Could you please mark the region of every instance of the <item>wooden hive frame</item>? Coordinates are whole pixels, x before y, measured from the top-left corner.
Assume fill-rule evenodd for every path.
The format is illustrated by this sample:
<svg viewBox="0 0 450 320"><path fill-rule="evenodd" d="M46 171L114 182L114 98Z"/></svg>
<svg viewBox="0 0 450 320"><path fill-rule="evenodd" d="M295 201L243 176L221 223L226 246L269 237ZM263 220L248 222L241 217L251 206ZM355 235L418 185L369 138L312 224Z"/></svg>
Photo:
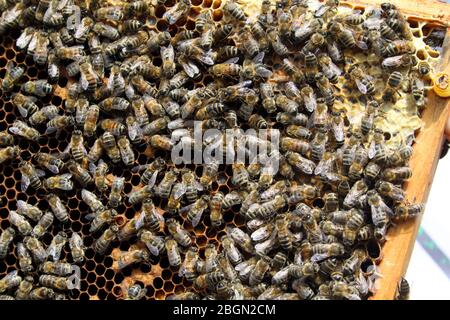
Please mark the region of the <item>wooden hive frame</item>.
<svg viewBox="0 0 450 320"><path fill-rule="evenodd" d="M426 203L440 155L441 147L444 141L444 130L447 120L450 115L450 100L439 97L430 89L427 106L421 116L424 123L416 138L413 155L410 164L413 174L412 178L405 184L408 201ZM382 251L382 259L379 265L380 271L383 276L378 281L379 289L371 299L378 300L395 299L398 281L406 272L421 221L421 216L416 219L405 221L390 229L387 235L388 240L384 245ZM450 4L435 0L394 0L389 2L396 5L409 21L423 21L433 25L439 25L446 28L446 35L444 41L441 59L435 67L435 73L444 72L450 75ZM372 6L377 6L386 1L378 0L351 0L340 3L355 8L366 8Z"/></svg>

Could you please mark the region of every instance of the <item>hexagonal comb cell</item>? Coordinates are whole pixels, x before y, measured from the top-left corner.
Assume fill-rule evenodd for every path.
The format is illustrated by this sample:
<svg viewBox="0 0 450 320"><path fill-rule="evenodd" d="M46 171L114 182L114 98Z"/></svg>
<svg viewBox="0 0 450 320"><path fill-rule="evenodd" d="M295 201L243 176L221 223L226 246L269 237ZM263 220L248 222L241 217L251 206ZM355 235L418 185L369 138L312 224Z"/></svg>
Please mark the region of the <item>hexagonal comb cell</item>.
<svg viewBox="0 0 450 320"><path fill-rule="evenodd" d="M55 217L54 223L45 231L40 239L45 248L50 246L57 235L64 231L70 237L73 232L81 236L85 250L84 260L79 265L80 286L65 297L71 299L129 299L128 289L136 283L145 290L145 299L164 299L173 294L180 294L188 291L204 293L179 274L179 268L173 266L167 255L153 256L140 260L130 254L142 252L145 247L135 234L123 241L113 240L103 255L94 250L105 229L92 231L92 223L87 216L92 210L83 199L81 185L77 182L71 191L54 191L67 209L67 222ZM131 21L123 33L131 37L138 34L132 23L146 23L145 27L157 36L168 32L172 38L198 36L201 15L208 10L213 21L222 27L231 21L230 16L239 17L238 9L227 10L221 0L151 0L152 6L147 8L147 1L121 2L129 14L142 18L139 10L150 9L145 21ZM65 151L73 136L73 130L65 127L57 134L44 134L46 125L40 124L35 127L42 136L39 140L33 141L15 136L14 140L21 150L18 158L0 165L0 230L3 234L12 225L8 218L11 211L17 210L20 201L36 206L43 211L49 210L47 194L39 189L30 188L25 192L21 191L22 175L19 168L20 160L31 161L37 152L59 155ZM2 20L0 28L10 31L1 35L0 52L0 78L5 80L8 64L12 62L24 70L19 84L37 80L48 79L50 70L43 63L36 63L36 53L31 50L18 50L16 40L24 35L19 31L22 21L7 27ZM197 248L199 257L205 260L205 251L212 245L222 251L222 237L226 235L228 226L245 229L246 220L239 212L239 206L233 205L223 211L223 224L214 227L208 214L194 228L186 212L179 217L180 225L192 235L191 246ZM443 38L441 28L408 17L412 35L418 48L415 54L419 61L437 61ZM68 64L77 59L68 59L55 48L57 59L63 60L65 68L61 68L59 79L52 83L53 92L34 101L39 109L49 105L55 106L60 114L68 109L68 104L73 102L71 87L75 82L69 75ZM142 190L142 172L137 172L106 160L111 168L107 176L108 188L113 184L108 178L123 177L123 194ZM17 120L23 118L13 101L15 94L21 93L18 85L9 92L2 92L0 103L0 131L4 132ZM117 213L113 220L123 231L133 222L139 219L141 208L140 204L132 205L124 196L115 209ZM10 272L20 268L17 245L26 239L21 235L16 235L4 258L0 259L0 280ZM232 181L233 171L231 167L220 166L216 181L211 184L211 195L221 192L226 196L236 189ZM116 21L123 12L116 12L107 8L82 8L82 12L97 9L97 16L104 14L108 17L106 24L93 26L95 31L113 41L114 35L106 34L120 24ZM147 164L150 158L164 157L167 161L171 154L144 144L133 145L135 163L141 165ZM188 80L183 87L192 90L227 80L217 79L207 73ZM373 240L367 244L369 257L361 263L365 273L379 260L379 242ZM318 181L318 195L303 201L317 212L327 209L328 202L322 198L324 185ZM126 61L129 47L133 54L138 52L131 39L120 51L114 51L114 46L109 46L113 57L118 56L122 61ZM61 33L62 45L59 49L69 47L76 51L77 46L84 43L83 39L75 39L69 34ZM191 169L197 177L202 177L203 165L177 165L177 170ZM73 261L70 245L66 243L60 254L60 261ZM189 7L173 24L168 20L175 15L174 8L182 9L183 3L189 3ZM100 194L90 183L85 189L98 195L104 206L108 201L109 194ZM260 1L244 1L247 10L260 11ZM235 35L223 42L227 46L241 46L240 39ZM271 127L283 127L276 119L263 111ZM157 54L151 62L158 71L164 62ZM155 199L155 207L166 208L170 200L164 199ZM91 56L96 53L88 34L87 39ZM119 110L110 110L111 118L123 116ZM266 64L279 68L281 61L275 59ZM107 83L113 71L108 71L100 82ZM39 4L38 10L46 10L44 1L31 1ZM86 137L86 145L93 146L95 137ZM27 18L36 19L46 11L38 12ZM75 63L73 72L79 73L82 66ZM83 100L84 96L75 94L75 99ZM88 95L103 94L99 92L87 92ZM274 12L275 7L270 7L267 12ZM346 119L346 129L350 128L348 119ZM323 273L315 281L322 281ZM341 97L343 102L352 100ZM299 182L311 182L302 178ZM251 254L245 254L245 258L250 258ZM164 236L168 233L165 225ZM171 216L165 213L166 220ZM160 50L157 43L156 53ZM108 4L116 1L104 1ZM102 160L110 156L103 155ZM90 21L81 22L89 25Z"/></svg>

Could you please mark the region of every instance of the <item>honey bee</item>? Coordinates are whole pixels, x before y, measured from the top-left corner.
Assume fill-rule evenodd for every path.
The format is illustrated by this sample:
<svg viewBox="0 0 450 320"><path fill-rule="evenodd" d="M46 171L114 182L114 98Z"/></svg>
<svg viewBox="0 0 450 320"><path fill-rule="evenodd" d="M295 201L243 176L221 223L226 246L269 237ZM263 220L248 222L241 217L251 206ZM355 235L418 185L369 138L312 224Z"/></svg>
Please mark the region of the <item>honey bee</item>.
<svg viewBox="0 0 450 320"><path fill-rule="evenodd" d="M160 135L152 135L150 139L150 143L153 147L164 150L169 151L173 149L174 144L171 139L166 136Z"/></svg>
<svg viewBox="0 0 450 320"><path fill-rule="evenodd" d="M17 146L15 146L13 147L10 146L5 148L0 148L0 164L7 161L15 158L18 157L21 151L19 147Z"/></svg>
<svg viewBox="0 0 450 320"><path fill-rule="evenodd" d="M45 262L39 266L39 271L44 272L42 273L50 274L58 276L66 276L71 274L72 272L72 267L70 263L56 261L58 262L45 261L47 262Z"/></svg>
<svg viewBox="0 0 450 320"><path fill-rule="evenodd" d="M228 0L225 4L223 8L224 11L226 15L227 15L231 18L235 19L239 21L245 21L247 18L245 13L244 12L238 5L234 0Z"/></svg>
<svg viewBox="0 0 450 320"><path fill-rule="evenodd" d="M397 96L399 95L398 89L401 84L403 80L403 76L400 72L396 71L395 71L390 74L384 91L382 96L383 100L389 102L389 101L394 102L397 100Z"/></svg>
<svg viewBox="0 0 450 320"><path fill-rule="evenodd" d="M85 189L82 189L81 193L82 199L90 208L92 212L98 212L104 210L105 208L101 201L99 200L95 194Z"/></svg>
<svg viewBox="0 0 450 320"><path fill-rule="evenodd" d="M53 105L47 105L49 106L45 106L30 116L29 120L30 124L35 125L41 124L47 121L52 119L57 116L59 111L58 107L57 107Z"/></svg>
<svg viewBox="0 0 450 320"><path fill-rule="evenodd" d="M94 133L97 127L97 123L99 116L99 109L98 105L92 105L87 109L84 123L83 132L85 136L89 137L93 136Z"/></svg>
<svg viewBox="0 0 450 320"><path fill-rule="evenodd" d="M209 200L209 196L205 195L203 195L195 201L191 206L188 206L187 221L191 223L193 227L196 227L199 223L201 219L203 213L208 207Z"/></svg>
<svg viewBox="0 0 450 320"><path fill-rule="evenodd" d="M159 232L161 228L164 223L164 218L161 213L159 213L151 199L144 199L142 207L142 211L138 219L135 224L135 228L139 229L144 226L149 229L153 232Z"/></svg>
<svg viewBox="0 0 450 320"><path fill-rule="evenodd" d="M349 70L349 75L352 80L356 85L356 86L361 93L365 95L371 95L374 93L375 89L371 76L364 72L363 72L361 68L355 65L353 65Z"/></svg>
<svg viewBox="0 0 450 320"><path fill-rule="evenodd" d="M132 172L137 172L143 169L145 169L144 173L142 174L140 179L142 184L147 185L153 186L155 184L158 173L163 170L166 164L164 159L158 157L154 161L147 165L137 166L132 168Z"/></svg>
<svg viewBox="0 0 450 320"><path fill-rule="evenodd" d="M51 288L62 291L64 291L68 290L68 282L69 284L68 278L51 275L41 275L39 278L39 283L43 286Z"/></svg>
<svg viewBox="0 0 450 320"><path fill-rule="evenodd" d="M21 200L17 200L17 213L30 219L36 222L41 218L43 214L41 210L37 207L29 204Z"/></svg>
<svg viewBox="0 0 450 320"><path fill-rule="evenodd" d="M179 223L179 222L173 219L168 219L166 222L167 227L169 232L173 238L174 238L177 243L184 247L188 247L191 243L191 238L189 232L182 228L182 227Z"/></svg>
<svg viewBox="0 0 450 320"><path fill-rule="evenodd" d="M380 195L391 198L393 200L397 202L400 202L404 200L405 196L404 191L400 188L389 182L381 180L377 182L376 187L376 188Z"/></svg>
<svg viewBox="0 0 450 320"><path fill-rule="evenodd" d="M111 191L109 197L108 205L114 208L118 207L122 199L122 193L125 186L125 178L121 177L114 177L114 179L112 182L111 187Z"/></svg>
<svg viewBox="0 0 450 320"><path fill-rule="evenodd" d="M117 111L124 111L128 109L130 105L130 103L125 99L121 97L108 97L101 101L98 105L102 111L109 112L116 110ZM110 125L112 123L110 122L105 122L105 126L106 124ZM109 119L104 119L107 120Z"/></svg>
<svg viewBox="0 0 450 320"><path fill-rule="evenodd" d="M406 167L389 168L385 169L382 173L383 179L387 181L387 182L400 181L408 180L412 175L412 172L410 168L405 166Z"/></svg>
<svg viewBox="0 0 450 320"><path fill-rule="evenodd" d="M134 153L131 147L131 143L130 142L126 136L120 136L117 141L117 145L120 151L122 159L125 165L129 166L133 164L135 160L135 159Z"/></svg>
<svg viewBox="0 0 450 320"><path fill-rule="evenodd" d="M396 294L397 294L395 299L398 300L409 300L410 288L410 286L407 280L403 277L402 276L397 286L397 290Z"/></svg>
<svg viewBox="0 0 450 320"><path fill-rule="evenodd" d="M117 211L114 209L104 209L104 210L86 215L86 219L92 220L90 228L90 232L95 232L99 230L104 226L106 225L110 225L114 220L117 215Z"/></svg>
<svg viewBox="0 0 450 320"><path fill-rule="evenodd" d="M263 256L257 262L254 268L250 274L249 281L250 286L254 286L257 285L262 282L263 279L267 272L269 271L270 267L270 258Z"/></svg>
<svg viewBox="0 0 450 320"><path fill-rule="evenodd" d="M45 97L47 95L52 93L53 92L53 88L51 84L50 84L45 80L30 80L23 84L21 88L23 92L41 97Z"/></svg>
<svg viewBox="0 0 450 320"><path fill-rule="evenodd" d="M28 236L24 238L23 242L26 248L30 251L32 256L35 263L39 264L46 260L48 255L43 245L38 239L31 237Z"/></svg>
<svg viewBox="0 0 450 320"><path fill-rule="evenodd" d="M69 216L68 211L61 200L57 195L51 193L46 196L46 198L48 203L54 215L60 222L65 223L68 221Z"/></svg>
<svg viewBox="0 0 450 320"><path fill-rule="evenodd" d="M33 128L28 126L26 123L19 120L15 120L12 125L9 129L9 130L12 134L20 136L28 140L34 141L38 141L39 140L41 135L40 134L37 130ZM14 151L7 148L6 149L10 151L8 152Z"/></svg>
<svg viewBox="0 0 450 320"><path fill-rule="evenodd" d="M79 234L75 232L73 232L71 237L69 241L69 245L71 252L73 262L77 264L83 262L85 257L85 247L83 243L83 241Z"/></svg>
<svg viewBox="0 0 450 320"><path fill-rule="evenodd" d="M58 115L46 123L47 128L45 132L45 134L50 134L55 132L58 137L60 133L63 129L70 127L74 125L75 121L74 117L70 116L62 115Z"/></svg>
<svg viewBox="0 0 450 320"><path fill-rule="evenodd" d="M87 170L78 163L73 160L69 160L67 163L67 168L72 176L84 187L92 183L93 179L88 170Z"/></svg>
<svg viewBox="0 0 450 320"><path fill-rule="evenodd" d="M106 132L108 132L115 136L119 136L125 134L126 130L126 126L116 120L110 119L104 119L100 121L99 126L100 128Z"/></svg>
<svg viewBox="0 0 450 320"><path fill-rule="evenodd" d="M425 101L426 101L424 84L422 80L417 78L413 78L411 84L411 91L414 98L415 103L419 110L423 109L425 106Z"/></svg>
<svg viewBox="0 0 450 320"><path fill-rule="evenodd" d="M9 220L13 226L14 225L17 228L20 234L25 236L30 234L32 230L32 228L29 222L20 214L15 211L10 211Z"/></svg>
<svg viewBox="0 0 450 320"><path fill-rule="evenodd" d="M24 161L19 162L19 168L22 175L21 187L21 191L24 192L28 189L29 185L30 186L35 189L39 189L42 187L42 183L40 179L40 177L41 177L45 176L45 172L39 169L36 169L32 163Z"/></svg>
<svg viewBox="0 0 450 320"><path fill-rule="evenodd" d="M253 80L261 78L270 78L272 75L272 71L263 63L264 57L264 52L260 52L250 60L251 59L245 59L243 63L242 69L240 73L242 77L249 80Z"/></svg>
<svg viewBox="0 0 450 320"><path fill-rule="evenodd" d="M286 159L293 167L306 174L311 174L314 172L315 166L316 166L314 162L310 160L305 158L298 153L290 151L286 152Z"/></svg>
<svg viewBox="0 0 450 320"><path fill-rule="evenodd" d="M14 229L10 227L7 227L0 235L0 259L1 259L5 258L8 253L9 247L16 234Z"/></svg>
<svg viewBox="0 0 450 320"><path fill-rule="evenodd" d="M104 149L103 148L102 141L102 137L98 138L97 138L87 154L87 158L90 162L91 163L90 166L92 168L93 163L97 162L103 154ZM119 150L115 150L113 151L117 151Z"/></svg>
<svg viewBox="0 0 450 320"><path fill-rule="evenodd" d="M6 274L0 281L0 293L3 293L8 290L15 288L21 283L22 279L22 277L18 275L18 271L14 270Z"/></svg>
<svg viewBox="0 0 450 320"><path fill-rule="evenodd" d="M224 62L219 64L215 64L214 66L210 67L210 71L212 75L218 78L235 78L241 75L242 69L241 65L237 64L237 63L239 59L238 57L234 58L231 58L228 60Z"/></svg>
<svg viewBox="0 0 450 320"><path fill-rule="evenodd" d="M70 180L72 176L72 174L68 173L69 174L64 174L51 177L48 178L43 181L43 184L44 188L49 189L58 189L67 191L73 189L73 182Z"/></svg>
<svg viewBox="0 0 450 320"><path fill-rule="evenodd" d="M189 247L186 253L178 274L181 277L185 276L184 277L189 281L194 281L197 275L196 269L197 261L199 260L198 249L199 248L193 247Z"/></svg>
<svg viewBox="0 0 450 320"><path fill-rule="evenodd" d="M14 66L14 64L12 61L8 61L6 65L6 73L1 83L1 87L4 92L10 92L18 82L24 73L25 71L23 67L19 66Z"/></svg>
<svg viewBox="0 0 450 320"><path fill-rule="evenodd" d="M175 183L178 177L178 170L171 170L166 172L162 180L158 186L156 190L156 193L162 197L167 199L169 197L172 187Z"/></svg>
<svg viewBox="0 0 450 320"><path fill-rule="evenodd" d="M370 191L368 194L368 203L371 209L372 220L376 228L381 228L385 226L389 221L389 216L393 214L392 210L385 204L379 195L375 192Z"/></svg>
<svg viewBox="0 0 450 320"><path fill-rule="evenodd" d="M224 201L224 195L222 192L218 191L211 199L209 203L210 216L211 224L214 227L219 227L223 222L222 208L222 204Z"/></svg>
<svg viewBox="0 0 450 320"><path fill-rule="evenodd" d="M32 276L26 276L20 283L18 288L16 292L15 291L15 296L16 300L29 300L29 296L33 288L33 284L34 280Z"/></svg>
<svg viewBox="0 0 450 320"><path fill-rule="evenodd" d="M356 203L357 199L367 192L368 191L368 187L364 180L359 180L354 183L349 192L345 198L343 203L344 207L353 208Z"/></svg>
<svg viewBox="0 0 450 320"><path fill-rule="evenodd" d="M174 76L176 71L175 58L175 54L173 46L170 44L166 47L161 47L160 51L162 60L162 65L163 75L169 78Z"/></svg>
<svg viewBox="0 0 450 320"><path fill-rule="evenodd" d="M100 81L91 63L86 59L85 58L85 62L80 63L80 86L82 90L87 91L94 91Z"/></svg>
<svg viewBox="0 0 450 320"><path fill-rule="evenodd" d="M399 204L395 209L395 217L404 218L416 217L422 213L424 209L424 205L422 204L411 204L413 205Z"/></svg>
<svg viewBox="0 0 450 320"><path fill-rule="evenodd" d="M348 174L349 178L353 180L357 180L361 178L363 171L367 164L369 160L368 153L365 148L361 147L360 147L356 150L355 155L353 161L349 169Z"/></svg>
<svg viewBox="0 0 450 320"><path fill-rule="evenodd" d="M166 239L165 244L165 248L169 262L169 265L174 267L178 267L182 264L182 260L178 244L174 239L168 238L170 239Z"/></svg>
<svg viewBox="0 0 450 320"><path fill-rule="evenodd" d="M94 242L93 247L94 251L102 255L104 255L110 246L112 241L113 241L117 238L117 234L119 231L119 227L114 224L109 227L109 228L105 230L103 234Z"/></svg>
<svg viewBox="0 0 450 320"><path fill-rule="evenodd" d="M289 50L286 45L282 42L280 36L279 37L279 32L275 27L271 27L266 31L267 33L267 38L271 45L273 50L278 56L283 57L287 56L289 52Z"/></svg>
<svg viewBox="0 0 450 320"><path fill-rule="evenodd" d="M5 131L4 131L0 133L0 147L5 147L10 146L14 144L14 138L12 135Z"/></svg>
<svg viewBox="0 0 450 320"><path fill-rule="evenodd" d="M13 95L13 100L12 98L13 103L18 109L18 110L22 117L32 116L32 115L36 113L39 109L35 102L37 101L37 98L28 96L26 96L20 93L17 93Z"/></svg>
<svg viewBox="0 0 450 320"><path fill-rule="evenodd" d="M356 41L354 36L350 29L345 28L344 25L338 22L333 22L331 25L329 30L335 35L337 39L344 47L348 48L352 48L356 46Z"/></svg>
<svg viewBox="0 0 450 320"><path fill-rule="evenodd" d="M126 117L126 121L128 137L133 144L140 144L142 141L144 137L143 136L143 131L140 126L135 117L131 116Z"/></svg>
<svg viewBox="0 0 450 320"><path fill-rule="evenodd" d="M191 7L191 4L189 0L182 0L178 2L172 7L164 13L163 18L164 19L166 19L169 24L172 25L174 24L183 17L185 16Z"/></svg>
<svg viewBox="0 0 450 320"><path fill-rule="evenodd" d="M53 238L51 243L47 249L47 256L51 257L53 261L59 261L62 249L67 242L67 236L65 232L61 231Z"/></svg>
<svg viewBox="0 0 450 320"><path fill-rule="evenodd" d="M121 156L120 151L116 143L116 141L112 133L111 133L107 131L102 135L100 142L99 148L103 147L106 151L108 156L111 160L113 163L117 163L121 160ZM92 148L91 151L93 150Z"/></svg>
<svg viewBox="0 0 450 320"><path fill-rule="evenodd" d="M394 40L386 45L382 50L385 55L390 56L398 56L398 55L414 53L415 49L413 44L411 41L407 40Z"/></svg>
<svg viewBox="0 0 450 320"><path fill-rule="evenodd" d="M148 249L151 254L155 256L159 256L160 254L165 252L165 242L163 238L154 234L150 231L148 230L143 229L139 230L138 235L139 239L144 242Z"/></svg>
<svg viewBox="0 0 450 320"><path fill-rule="evenodd" d="M45 287L39 287L32 290L29 295L29 299L32 300L47 300L55 298L56 295L53 289Z"/></svg>
<svg viewBox="0 0 450 320"><path fill-rule="evenodd" d="M42 237L52 224L53 224L54 218L53 214L50 212L46 212L46 213L42 215L38 222L34 227L31 234L34 237L38 239Z"/></svg>

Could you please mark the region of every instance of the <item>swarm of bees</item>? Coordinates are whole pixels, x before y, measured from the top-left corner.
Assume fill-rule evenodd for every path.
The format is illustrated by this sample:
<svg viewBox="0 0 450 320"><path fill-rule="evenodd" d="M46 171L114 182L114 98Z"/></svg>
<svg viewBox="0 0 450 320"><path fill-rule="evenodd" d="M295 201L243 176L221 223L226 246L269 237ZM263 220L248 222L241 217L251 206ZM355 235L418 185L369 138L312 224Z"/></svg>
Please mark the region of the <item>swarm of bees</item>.
<svg viewBox="0 0 450 320"><path fill-rule="evenodd" d="M15 247L18 267L0 280L0 299L65 299L69 297L68 277L74 265L84 266L86 249L82 234L71 230L71 218L63 193L77 188L89 212L81 212L95 240L89 248L100 255L109 255L116 244L136 239L139 245L121 253L112 266L116 273L163 256L193 287L170 295L167 299L365 299L377 290L377 259L368 248L385 242L387 229L398 221L420 215L424 204L409 204L401 185L413 175L408 165L412 152L413 135L394 148L386 145L387 134L377 126L386 108L393 107L399 98L406 95L419 111L426 106L426 83L432 71L427 61L417 61L409 25L397 8L389 3L362 11L341 11L337 0L320 3L304 0L261 1L259 13L251 18L235 0L222 1L223 20L215 22L211 8L196 14L190 0L180 0L164 11L162 19L170 26L195 13L195 29L177 32L158 31L150 18L165 0L144 0L125 2L62 0L33 0L29 1L0 1L0 35L20 28L15 46L33 58L34 63L47 67L48 78L22 82L23 67L10 62L1 84L2 95L10 98L17 109L15 121L0 136L0 162L19 166L22 192L41 189L47 210L20 200L8 219L10 226L0 234L0 260ZM264 129L280 134L280 149L270 148L268 157L279 160L278 172L269 169L262 163L224 165L214 160L204 164L200 171L174 165L170 154L177 143L194 146L194 121L201 121L201 129ZM24 139L36 145L44 136L58 139L64 131L71 135L66 149L58 155L39 151L24 159L17 142ZM69 77L63 109L51 104L41 107L39 99L52 94L60 77ZM366 109L358 124L348 125L343 97L347 95ZM200 248L194 244L194 231L202 222L210 232L220 233L219 244L211 242ZM125 177L110 174L114 167L140 175L140 185L125 195ZM220 147L236 149L268 142L243 133L238 144L231 146L221 140ZM136 282L123 294L126 299L145 299L147 290ZM130 204L137 215L119 224L121 204ZM230 172L230 191L216 188L220 171ZM40 240L53 225L61 229L47 246ZM225 222L224 215L231 213L246 222L238 227ZM145 163L138 161L136 149L145 146L151 151ZM376 66L383 72L373 75L367 71ZM61 252L67 246L71 253L61 260ZM75 13L82 15L78 23L72 22ZM215 143L205 139L202 149Z"/></svg>

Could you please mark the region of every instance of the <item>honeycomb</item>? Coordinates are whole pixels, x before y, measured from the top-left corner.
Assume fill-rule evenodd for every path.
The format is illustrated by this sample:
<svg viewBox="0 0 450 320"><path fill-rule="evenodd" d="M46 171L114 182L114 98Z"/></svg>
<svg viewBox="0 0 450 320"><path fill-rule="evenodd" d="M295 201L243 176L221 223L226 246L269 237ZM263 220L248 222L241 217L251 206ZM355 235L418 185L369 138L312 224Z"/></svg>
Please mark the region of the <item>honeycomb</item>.
<svg viewBox="0 0 450 320"><path fill-rule="evenodd" d="M86 259L81 265L81 287L70 292L70 299L90 300L119 299L127 298L127 287L134 283L140 284L147 289L146 299L163 299L172 294L182 292L191 287L192 283L178 276L178 269L169 266L167 256L152 257L151 261L130 266L119 271L115 269L114 264L120 252L136 248L140 245L135 237L123 242L115 241L104 257L96 253L90 247L95 240L89 229L89 223L84 217L90 210L82 200L80 187L73 190L58 194L69 210L69 222L63 226L56 221L42 238L42 242L48 246L55 235L62 230L81 232L86 248ZM0 164L0 231L4 230L10 226L8 219L9 211L16 209L17 200L21 200L45 210L47 205L46 201L41 201L43 194L31 188L25 193L20 191L21 176L17 161ZM175 5L176 0L167 0L165 4L156 6L153 19L148 21L152 29L159 31L167 31L173 36L184 30L195 30L195 17L206 8L212 8L214 21L221 21L223 14L221 0L191 0L192 6L186 18L182 18L175 25L170 25L161 17L169 8ZM12 61L26 70L21 82L47 78L47 71L45 67L36 65L31 57L15 48L15 41L20 35L19 30L13 30L8 35L0 36L0 78L4 79L7 61ZM194 228L188 223L183 223L183 227L195 236L193 246L197 246L201 258L203 258L206 245L210 243L220 247L220 239L225 233L226 226L244 226L245 220L232 209L223 212L224 224L219 228L211 228L208 215ZM38 143L15 137L16 144L21 148L21 158L28 161L35 152L61 153L69 143L70 133L63 131L59 138L44 136ZM422 21L413 17L408 17L418 49L417 56L419 60L438 60L440 52L425 44L424 40L439 25ZM3 94L0 100L0 131L5 131L16 119L20 119L17 109L13 106L10 96ZM63 101L66 97L69 81L62 76L54 87L54 93L37 101L39 108L50 103L63 109ZM141 187L139 174L115 165L110 174L125 177L125 194ZM231 180L231 165L227 169L222 165L219 169L218 180L212 184L212 192L221 191L226 194L232 189ZM7 256L0 261L0 279L10 272L18 268L16 244L12 244ZM124 201L117 208L119 225L123 225L135 216L138 210ZM367 247L370 259L364 262L363 269L379 262L381 250L377 242L368 242ZM147 164L149 156L159 156L158 152L144 146L135 148L137 164ZM347 110L349 119L356 122L361 110L351 108ZM211 82L212 78L204 76L192 83L193 88ZM250 0L242 0L247 12L251 16L250 11L258 6L247 5L258 1ZM200 177L203 165L186 165ZM319 198L308 204L316 207L323 207L323 200ZM62 251L61 261L71 254L67 244ZM414 122L408 130L414 131L420 127L420 123ZM94 191L95 186L91 185L85 189ZM17 92L21 89L16 86L12 92ZM46 128L38 128L43 134ZM346 4L347 8L354 9L350 4ZM162 207L165 203L154 203ZM88 144L92 146L92 141L88 140ZM400 129L392 127L392 131Z"/></svg>

